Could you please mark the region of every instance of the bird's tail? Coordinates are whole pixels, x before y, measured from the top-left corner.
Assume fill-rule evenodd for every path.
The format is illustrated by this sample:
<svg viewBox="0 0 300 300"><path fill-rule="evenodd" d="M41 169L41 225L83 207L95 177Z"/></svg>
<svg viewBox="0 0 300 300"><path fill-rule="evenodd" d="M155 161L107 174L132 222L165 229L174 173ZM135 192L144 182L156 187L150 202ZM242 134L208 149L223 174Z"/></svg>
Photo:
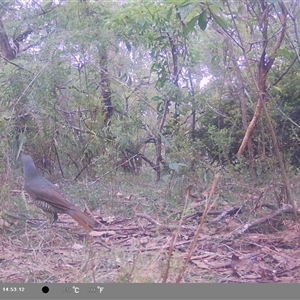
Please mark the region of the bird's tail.
<svg viewBox="0 0 300 300"><path fill-rule="evenodd" d="M69 213L71 217L75 220L88 231L90 231L96 226L96 222L93 219L83 212L79 211L81 210L75 209L77 210L73 210Z"/></svg>

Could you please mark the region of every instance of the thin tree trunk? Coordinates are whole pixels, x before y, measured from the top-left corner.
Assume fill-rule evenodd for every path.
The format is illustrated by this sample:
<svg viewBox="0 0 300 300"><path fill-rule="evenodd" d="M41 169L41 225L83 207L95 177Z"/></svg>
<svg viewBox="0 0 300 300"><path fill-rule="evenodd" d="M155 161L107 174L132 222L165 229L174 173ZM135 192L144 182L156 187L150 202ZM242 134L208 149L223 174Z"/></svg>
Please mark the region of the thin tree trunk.
<svg viewBox="0 0 300 300"><path fill-rule="evenodd" d="M12 60L16 58L16 52L11 46L2 21L0 17L0 51L3 56L4 57L8 60Z"/></svg>
<svg viewBox="0 0 300 300"><path fill-rule="evenodd" d="M104 124L107 125L109 124L109 121L113 114L113 106L111 100L111 93L109 77L108 72L108 63L107 50L105 47L101 47L100 49L99 47L100 65L101 68L100 73L100 88L102 99L104 113L105 115Z"/></svg>

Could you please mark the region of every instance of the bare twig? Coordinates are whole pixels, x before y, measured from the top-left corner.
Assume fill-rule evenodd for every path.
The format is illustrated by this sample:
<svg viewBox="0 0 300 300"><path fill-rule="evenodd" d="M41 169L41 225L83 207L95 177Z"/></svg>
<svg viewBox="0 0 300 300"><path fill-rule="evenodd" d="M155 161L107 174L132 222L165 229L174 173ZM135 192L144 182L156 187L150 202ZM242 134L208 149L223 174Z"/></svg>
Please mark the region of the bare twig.
<svg viewBox="0 0 300 300"><path fill-rule="evenodd" d="M177 283L181 282L183 275L187 268L190 260L192 256L194 250L199 236L204 224L204 221L208 212L210 208L210 205L211 199L216 189L219 178L219 173L215 173L214 180L212 184L212 187L209 194L208 198L207 198L205 210L203 215L202 215L200 223L196 231L192 241L190 245L189 251L185 260L184 266L182 267L176 280L176 284Z"/></svg>

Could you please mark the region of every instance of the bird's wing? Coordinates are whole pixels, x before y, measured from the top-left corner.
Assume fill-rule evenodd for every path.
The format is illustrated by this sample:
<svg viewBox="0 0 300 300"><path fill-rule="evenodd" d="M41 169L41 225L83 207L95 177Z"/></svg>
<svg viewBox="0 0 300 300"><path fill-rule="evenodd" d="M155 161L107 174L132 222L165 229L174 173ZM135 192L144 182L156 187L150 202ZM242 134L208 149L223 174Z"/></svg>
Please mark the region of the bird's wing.
<svg viewBox="0 0 300 300"><path fill-rule="evenodd" d="M73 209L73 204L71 204L63 194L64 193L60 192L54 185L51 187L39 187L29 186L31 187L26 189L29 194L32 198L44 201L54 206L63 210Z"/></svg>

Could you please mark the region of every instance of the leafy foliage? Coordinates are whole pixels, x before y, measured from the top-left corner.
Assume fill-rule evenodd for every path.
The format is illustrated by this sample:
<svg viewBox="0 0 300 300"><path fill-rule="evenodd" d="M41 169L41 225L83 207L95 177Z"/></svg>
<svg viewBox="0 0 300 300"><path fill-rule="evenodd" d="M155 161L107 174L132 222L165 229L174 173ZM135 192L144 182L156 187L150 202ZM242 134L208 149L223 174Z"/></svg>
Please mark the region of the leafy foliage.
<svg viewBox="0 0 300 300"><path fill-rule="evenodd" d="M253 114L257 93L252 75L257 65L258 53L262 51L263 44L258 42L261 33L253 28L261 26L258 16L261 8L258 3L248 2L246 6L242 2L226 1L177 1L132 3L128 1L121 5L113 2L105 6L97 2L32 2L25 4L10 0L2 9L3 14L2 21L10 43L16 47L16 58L12 60L1 59L0 84L1 98L4 114L7 118L1 124L10 135L10 146L17 154L23 147L41 160L47 157L50 163L59 158L73 167L77 174L101 159L118 161L118 151L145 152L153 170L161 168L179 173L182 168L193 168L195 153L199 154L206 163L230 164L234 161L245 132L244 120L248 122ZM269 85L272 97L272 118L283 149L295 167L299 165L299 115L297 103L298 95L296 88L299 75L296 68L287 69L296 58L293 47L286 38L283 48L278 49L274 57L277 63L271 71ZM263 117L252 137L255 159L272 155L272 143L266 133L266 123ZM272 26L268 51L275 42L275 33L281 25L275 12L280 6L275 0L270 6ZM114 112L107 124L104 113L104 93L109 93ZM244 92L246 110L242 110L241 93L242 88ZM247 41L248 45L241 45L239 40ZM295 35L291 25L289 35ZM272 88L272 81L279 80ZM10 9L16 14L7 14ZM293 13L298 11L295 5Z"/></svg>

